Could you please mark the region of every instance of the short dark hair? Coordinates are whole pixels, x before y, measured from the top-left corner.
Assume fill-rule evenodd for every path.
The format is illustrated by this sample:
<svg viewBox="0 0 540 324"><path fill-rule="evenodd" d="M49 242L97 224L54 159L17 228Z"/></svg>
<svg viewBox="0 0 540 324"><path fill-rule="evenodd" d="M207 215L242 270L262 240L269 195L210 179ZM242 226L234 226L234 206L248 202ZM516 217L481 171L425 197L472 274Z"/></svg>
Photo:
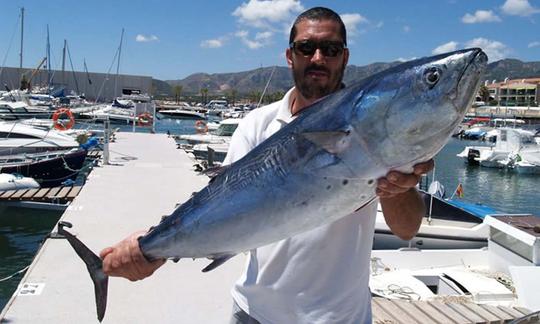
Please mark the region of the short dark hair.
<svg viewBox="0 0 540 324"><path fill-rule="evenodd" d="M346 29L344 24L341 18L337 13L330 9L323 7L314 7L300 14L295 20L290 32L289 44L293 42L296 36L296 26L300 21L305 20L331 20L337 22L340 26L340 32L344 45L347 45L346 33Z"/></svg>

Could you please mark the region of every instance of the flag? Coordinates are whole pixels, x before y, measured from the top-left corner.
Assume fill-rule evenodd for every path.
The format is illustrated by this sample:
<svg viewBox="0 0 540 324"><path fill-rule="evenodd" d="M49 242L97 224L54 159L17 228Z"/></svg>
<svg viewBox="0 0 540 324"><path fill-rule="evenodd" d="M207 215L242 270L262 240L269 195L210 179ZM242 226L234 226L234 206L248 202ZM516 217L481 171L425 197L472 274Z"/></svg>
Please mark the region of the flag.
<svg viewBox="0 0 540 324"><path fill-rule="evenodd" d="M461 183L459 183L455 191L455 196L456 194L459 198L463 198L464 196L464 192L463 187Z"/></svg>

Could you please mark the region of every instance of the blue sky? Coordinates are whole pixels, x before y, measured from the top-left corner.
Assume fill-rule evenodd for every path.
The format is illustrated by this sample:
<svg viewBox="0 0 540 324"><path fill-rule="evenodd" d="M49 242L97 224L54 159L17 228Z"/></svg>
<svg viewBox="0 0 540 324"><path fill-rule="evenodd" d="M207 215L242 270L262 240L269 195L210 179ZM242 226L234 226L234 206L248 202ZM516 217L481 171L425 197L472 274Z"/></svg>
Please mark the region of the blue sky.
<svg viewBox="0 0 540 324"><path fill-rule="evenodd" d="M75 70L83 71L83 59L91 72L108 72L120 41L121 29L125 29L120 68L120 73L151 76L163 80L180 79L197 72L216 73L245 71L265 66L286 66L284 55L291 23L299 12L314 6L330 7L340 14L347 25L351 55L349 63L357 65L410 59L466 47L479 46L487 52L491 61L513 57L525 61L540 61L540 0L414 0L371 1L251 0L227 1L199 0L195 1L119 0L68 1L64 0L1 0L0 21L0 65L19 66L19 19L21 6L25 9L23 66L34 68L45 55L47 23L49 26L53 68L61 68L63 40L67 39Z"/></svg>

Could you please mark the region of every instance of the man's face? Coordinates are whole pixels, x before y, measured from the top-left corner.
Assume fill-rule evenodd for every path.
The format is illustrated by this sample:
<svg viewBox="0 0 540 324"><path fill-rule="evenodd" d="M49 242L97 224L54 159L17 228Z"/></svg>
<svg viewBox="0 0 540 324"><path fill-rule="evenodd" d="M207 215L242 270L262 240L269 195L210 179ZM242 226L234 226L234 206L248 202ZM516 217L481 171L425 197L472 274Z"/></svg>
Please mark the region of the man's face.
<svg viewBox="0 0 540 324"><path fill-rule="evenodd" d="M303 54L299 51L288 48L286 52L288 64L292 69L296 87L304 97L309 100L314 100L325 96L339 89L342 81L344 70L348 60L349 53L347 47L335 56L324 55L324 51L318 47L312 55L307 55ZM299 22L296 26L297 33L294 42L303 41L312 41L316 44L321 44L332 42L343 43L338 23L331 20L312 20L306 19Z"/></svg>

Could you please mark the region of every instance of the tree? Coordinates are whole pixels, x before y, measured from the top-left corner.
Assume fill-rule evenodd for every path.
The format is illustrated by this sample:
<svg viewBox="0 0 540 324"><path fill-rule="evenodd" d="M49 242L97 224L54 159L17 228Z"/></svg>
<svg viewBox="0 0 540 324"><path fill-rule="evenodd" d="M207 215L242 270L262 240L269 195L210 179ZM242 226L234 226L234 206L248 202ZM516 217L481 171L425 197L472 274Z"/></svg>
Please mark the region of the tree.
<svg viewBox="0 0 540 324"><path fill-rule="evenodd" d="M177 85L173 87L175 95L176 103L177 104L179 103L179 99L181 95L183 88L181 85Z"/></svg>
<svg viewBox="0 0 540 324"><path fill-rule="evenodd" d="M481 99L484 103L488 104L490 100L490 95L489 90L485 85L481 85L478 93Z"/></svg>
<svg viewBox="0 0 540 324"><path fill-rule="evenodd" d="M230 101L233 106L235 105L237 93L237 90L233 88L232 90L231 88L230 95Z"/></svg>
<svg viewBox="0 0 540 324"><path fill-rule="evenodd" d="M207 101L207 98L209 89L207 88L203 88L200 90L201 94L202 99L201 97L201 99L203 104L206 105Z"/></svg>

